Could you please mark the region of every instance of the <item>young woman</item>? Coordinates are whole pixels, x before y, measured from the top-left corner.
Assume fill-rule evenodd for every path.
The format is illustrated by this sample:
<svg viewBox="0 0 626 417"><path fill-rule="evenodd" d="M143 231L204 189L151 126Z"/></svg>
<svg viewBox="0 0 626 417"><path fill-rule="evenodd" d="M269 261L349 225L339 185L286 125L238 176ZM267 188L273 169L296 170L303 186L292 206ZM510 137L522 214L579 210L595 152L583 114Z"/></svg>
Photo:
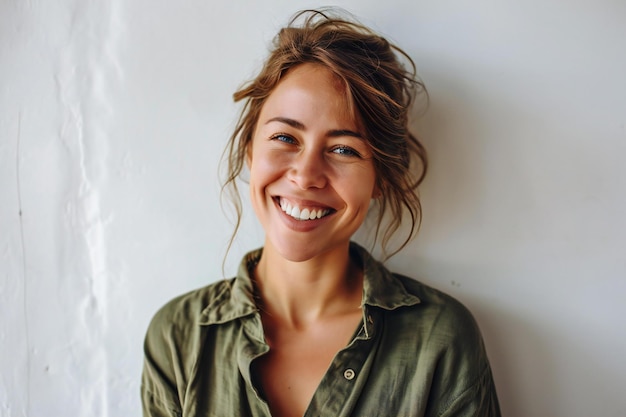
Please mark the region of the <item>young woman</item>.
<svg viewBox="0 0 626 417"><path fill-rule="evenodd" d="M249 190L254 210L266 233L264 248L246 254L235 279L221 281L172 300L155 315L146 335L142 395L144 416L499 416L499 409L490 369L479 330L469 312L454 299L414 280L392 273L351 240L373 204L378 210L377 237L381 230L384 247L405 217L409 219L409 239L419 223L420 207L415 188L423 177L426 160L422 146L408 130L408 115L415 91L422 87L415 79L413 62L400 50L362 25L316 11L302 12L277 35L274 48L259 75L233 96L246 103L228 149L229 175L225 185L236 188L235 182L245 166L249 171ZM404 59L412 71L406 71L399 59Z"/></svg>

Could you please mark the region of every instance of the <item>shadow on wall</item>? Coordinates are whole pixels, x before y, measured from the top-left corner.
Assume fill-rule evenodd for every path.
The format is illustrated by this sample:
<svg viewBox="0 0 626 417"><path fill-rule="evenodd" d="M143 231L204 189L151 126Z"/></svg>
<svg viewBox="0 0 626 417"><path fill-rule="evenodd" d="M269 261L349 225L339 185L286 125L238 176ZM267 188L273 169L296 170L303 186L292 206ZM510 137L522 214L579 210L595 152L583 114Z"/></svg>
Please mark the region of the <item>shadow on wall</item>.
<svg viewBox="0 0 626 417"><path fill-rule="evenodd" d="M485 299L480 299L464 297L464 302L479 323L489 356L503 416L520 417L538 416L539 409L542 416L559 416L557 400L558 394L556 387L558 386L557 372L552 359L550 349L544 342L545 335L541 335L539 330L534 327L530 321L514 315L505 307L500 308L492 304L485 305ZM520 393L529 392L528 382L533 380L545 389L529 403L521 397L529 397ZM532 358L533 368L524 368L528 358ZM541 374L536 374L536 370L541 370Z"/></svg>
<svg viewBox="0 0 626 417"><path fill-rule="evenodd" d="M510 307L492 293L480 289L490 280L474 262L487 262L487 259L470 259L480 254L481 248L471 247L467 242L482 242L484 251L499 245L497 233L492 234L498 222L511 217L503 212L493 218L494 211L506 210L509 203L494 207L492 169L501 169L500 162L491 159L503 149L493 149L494 134L491 130L489 116L477 103L486 97L479 98L467 87L439 74L431 80L424 78L431 98L426 113L411 126L426 148L429 160L429 169L420 193L424 211L424 221L417 239L408 248L390 261L393 269L414 277L459 299L468 307L478 322L489 354L503 415L514 417L528 417L540 410L544 416L557 415L557 405L548 399L556 397L556 371L553 366L549 349L539 330L534 328L531 321L515 315ZM532 391L525 385L534 379L549 391L528 404L523 393ZM498 276L498 267L482 266L494 272L492 280L506 280L507 276ZM533 369L523 368L529 357L533 359ZM532 375L538 368L542 375ZM501 97L489 97L490 102ZM512 152L503 145L505 152ZM520 375L520 368L527 374Z"/></svg>
<svg viewBox="0 0 626 417"><path fill-rule="evenodd" d="M448 80L437 80L436 87L429 88L430 99L426 113L412 124L412 129L426 148L429 166L424 182L420 187L420 196L423 204L424 221L419 235L427 235L428 239L444 239L448 236L457 234L480 219L486 184L483 160L487 157L484 135L484 122L472 107L476 105L462 86L458 86Z"/></svg>

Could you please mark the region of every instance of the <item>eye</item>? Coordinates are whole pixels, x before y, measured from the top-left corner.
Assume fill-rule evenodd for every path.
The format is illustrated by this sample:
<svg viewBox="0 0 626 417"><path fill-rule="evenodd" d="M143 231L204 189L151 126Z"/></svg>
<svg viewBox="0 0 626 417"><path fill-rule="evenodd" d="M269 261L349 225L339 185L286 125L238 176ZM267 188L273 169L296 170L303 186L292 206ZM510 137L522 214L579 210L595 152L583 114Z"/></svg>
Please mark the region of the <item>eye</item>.
<svg viewBox="0 0 626 417"><path fill-rule="evenodd" d="M333 153L345 156L360 157L361 157L360 153L350 147L342 145L341 145L332 149Z"/></svg>
<svg viewBox="0 0 626 417"><path fill-rule="evenodd" d="M274 140L288 144L295 144L296 142L294 138L286 134L280 133L281 134L276 134L270 137L271 140Z"/></svg>

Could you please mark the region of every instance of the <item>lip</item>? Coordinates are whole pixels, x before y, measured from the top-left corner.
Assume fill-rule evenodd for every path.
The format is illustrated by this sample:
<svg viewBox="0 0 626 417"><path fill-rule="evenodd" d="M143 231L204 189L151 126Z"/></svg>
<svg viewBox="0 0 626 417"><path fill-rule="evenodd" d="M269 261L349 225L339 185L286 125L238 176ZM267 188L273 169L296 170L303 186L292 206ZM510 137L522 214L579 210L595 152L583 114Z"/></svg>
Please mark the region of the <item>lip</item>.
<svg viewBox="0 0 626 417"><path fill-rule="evenodd" d="M336 209L318 202L293 198L283 197L290 201L294 202L303 207L314 207L327 209L331 211L323 217L311 220L297 220L284 212L280 206L280 198L284 196L274 196L272 199L280 217L286 224L291 229L302 232L310 231L325 223L336 213Z"/></svg>

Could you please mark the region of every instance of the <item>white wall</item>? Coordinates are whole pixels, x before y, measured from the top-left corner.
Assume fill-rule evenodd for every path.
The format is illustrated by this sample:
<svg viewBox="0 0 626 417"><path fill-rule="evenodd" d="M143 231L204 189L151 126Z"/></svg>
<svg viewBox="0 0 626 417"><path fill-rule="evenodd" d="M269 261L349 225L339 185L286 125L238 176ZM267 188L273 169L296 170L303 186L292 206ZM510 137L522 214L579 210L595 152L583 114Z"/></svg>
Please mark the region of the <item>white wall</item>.
<svg viewBox="0 0 626 417"><path fill-rule="evenodd" d="M257 68L275 31L294 10L317 3L279 0L264 2L117 0L104 2L3 0L0 4L0 416L128 416L141 414L138 397L143 333L153 312L170 297L220 278L225 242L231 230L220 208L216 166L237 112L229 96ZM431 94L431 109L417 125L429 150L432 166L422 192L425 215L420 237L388 265L457 296L476 314L488 347L505 416L626 416L626 327L622 318L626 315L626 165L626 3L620 0L436 1L350 1L338 2L403 46L415 59ZM262 232L250 217L226 265L231 275L241 253L262 243Z"/></svg>

